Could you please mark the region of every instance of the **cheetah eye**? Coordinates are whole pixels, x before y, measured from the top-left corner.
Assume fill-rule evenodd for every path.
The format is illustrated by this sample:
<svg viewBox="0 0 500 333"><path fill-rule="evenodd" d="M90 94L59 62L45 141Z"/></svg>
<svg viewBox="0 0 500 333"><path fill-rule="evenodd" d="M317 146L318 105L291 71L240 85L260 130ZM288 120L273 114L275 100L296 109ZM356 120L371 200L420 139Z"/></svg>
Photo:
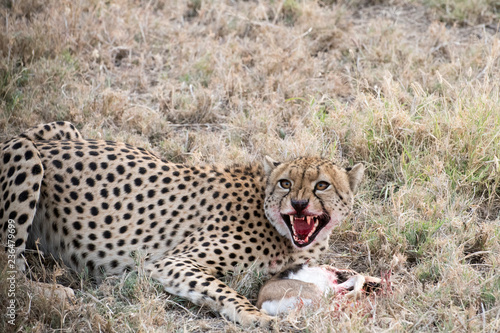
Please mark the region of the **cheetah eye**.
<svg viewBox="0 0 500 333"><path fill-rule="evenodd" d="M323 191L327 189L330 185L329 183L322 181L318 182L315 186L315 190Z"/></svg>
<svg viewBox="0 0 500 333"><path fill-rule="evenodd" d="M290 189L292 184L291 181L284 179L281 180L280 179L278 183L279 185L282 189Z"/></svg>

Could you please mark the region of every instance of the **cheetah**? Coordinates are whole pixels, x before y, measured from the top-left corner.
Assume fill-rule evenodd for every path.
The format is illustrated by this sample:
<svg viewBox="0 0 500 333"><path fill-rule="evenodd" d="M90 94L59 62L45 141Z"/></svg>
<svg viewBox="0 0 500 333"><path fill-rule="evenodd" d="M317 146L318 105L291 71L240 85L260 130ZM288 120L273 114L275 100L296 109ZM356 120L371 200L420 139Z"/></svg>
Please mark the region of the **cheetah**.
<svg viewBox="0 0 500 333"><path fill-rule="evenodd" d="M278 162L266 156L262 164L219 166L190 166L163 161L151 152L124 143L84 139L73 124L66 122L55 122L35 127L0 145L0 239L7 251L16 251L16 264L19 270L25 270L23 251L37 243L40 250L62 260L65 265L78 272L86 271L96 277L119 274L135 268L132 252L141 251L146 252L145 269L150 276L161 283L165 291L180 296L200 305L206 305L229 320L245 325L269 325L273 318L259 311L248 299L226 285L220 278L237 267L245 269L252 267L266 274L274 275L292 265L312 262L328 249L330 231L345 218L352 208L354 195L364 173L363 164L344 169L325 159L310 157L299 158L286 162ZM13 222L16 229L15 235L9 232Z"/></svg>

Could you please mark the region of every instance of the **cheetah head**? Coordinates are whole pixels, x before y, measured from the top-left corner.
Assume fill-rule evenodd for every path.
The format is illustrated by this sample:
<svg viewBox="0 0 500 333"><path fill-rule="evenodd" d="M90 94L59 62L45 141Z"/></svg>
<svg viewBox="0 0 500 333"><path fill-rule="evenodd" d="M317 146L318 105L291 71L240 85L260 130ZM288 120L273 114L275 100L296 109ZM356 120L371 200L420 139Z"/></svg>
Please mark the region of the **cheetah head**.
<svg viewBox="0 0 500 333"><path fill-rule="evenodd" d="M308 157L296 159L285 163L277 162L266 156L264 163L264 167L267 177L265 205L266 216L274 226L280 234L290 239L296 248L303 249L314 243L328 238L332 229L348 215L352 207L354 194L364 174L364 168L362 164L358 164L351 168L344 169L335 165L330 161L325 159Z"/></svg>

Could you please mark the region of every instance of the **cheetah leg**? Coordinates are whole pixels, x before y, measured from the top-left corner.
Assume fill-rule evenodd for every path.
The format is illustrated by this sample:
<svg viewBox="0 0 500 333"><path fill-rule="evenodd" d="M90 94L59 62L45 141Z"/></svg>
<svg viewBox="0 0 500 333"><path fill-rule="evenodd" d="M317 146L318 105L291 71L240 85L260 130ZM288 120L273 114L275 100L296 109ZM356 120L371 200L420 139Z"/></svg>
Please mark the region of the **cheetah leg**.
<svg viewBox="0 0 500 333"><path fill-rule="evenodd" d="M162 259L152 263L146 266L146 270L150 272L152 278L163 284L165 290L170 293L183 297L199 305L207 305L213 310L220 313L229 320L239 323L245 326L255 325L254 324L265 327L271 325L272 317L261 312L244 297L211 274L207 268L197 263L190 258L173 256Z"/></svg>
<svg viewBox="0 0 500 333"><path fill-rule="evenodd" d="M0 145L0 159L2 163L0 168L0 243L4 246L7 253L9 270L25 271L25 265L23 255L40 196L40 188L43 176L43 168L38 150L33 142L27 139L18 137Z"/></svg>
<svg viewBox="0 0 500 333"><path fill-rule="evenodd" d="M59 121L36 126L29 129L18 137L3 143L0 147L0 159L2 163L0 167L0 241L9 256L9 266L12 260L15 261L15 267L20 271L25 271L25 263L22 257L32 225L40 195L40 188L43 175L43 168L37 148L33 141L40 140L77 140L83 138L72 123ZM15 260L10 258L15 256Z"/></svg>
<svg viewBox="0 0 500 333"><path fill-rule="evenodd" d="M33 222L40 196L40 189L43 176L43 168L39 153L34 143L30 140L23 137L18 137L0 145L0 158L1 164L0 171L0 242L7 252L7 271L13 271L24 272L26 268L23 255ZM69 307L74 297L73 289L56 284L50 284L39 282L29 281L29 285L36 294L54 301L65 302Z"/></svg>

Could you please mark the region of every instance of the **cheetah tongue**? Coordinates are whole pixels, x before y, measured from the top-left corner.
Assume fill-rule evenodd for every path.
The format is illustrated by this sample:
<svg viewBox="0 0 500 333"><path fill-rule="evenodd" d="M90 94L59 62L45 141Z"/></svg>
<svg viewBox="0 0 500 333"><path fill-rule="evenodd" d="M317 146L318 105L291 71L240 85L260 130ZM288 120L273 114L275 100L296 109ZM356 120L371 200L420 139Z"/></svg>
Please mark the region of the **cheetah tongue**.
<svg viewBox="0 0 500 333"><path fill-rule="evenodd" d="M290 218L295 240L301 243L306 243L309 237L313 234L316 229L318 225L318 221L317 217L310 216L298 217L291 215L290 214Z"/></svg>

